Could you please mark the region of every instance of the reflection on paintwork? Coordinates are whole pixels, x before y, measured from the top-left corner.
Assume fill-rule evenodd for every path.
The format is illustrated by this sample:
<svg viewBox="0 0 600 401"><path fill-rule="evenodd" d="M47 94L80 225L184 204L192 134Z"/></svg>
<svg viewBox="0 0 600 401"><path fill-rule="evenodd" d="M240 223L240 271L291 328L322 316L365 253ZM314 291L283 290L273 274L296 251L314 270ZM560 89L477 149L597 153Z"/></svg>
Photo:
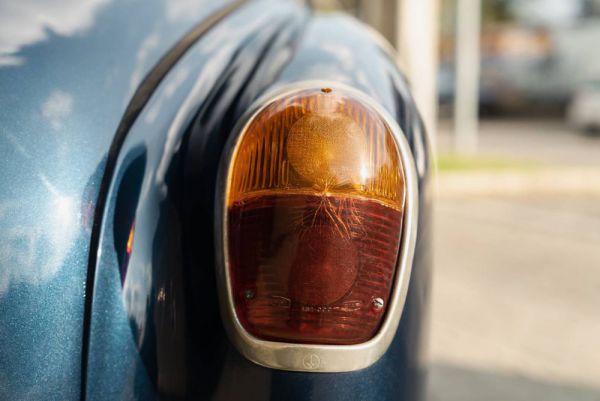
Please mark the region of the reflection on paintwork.
<svg viewBox="0 0 600 401"><path fill-rule="evenodd" d="M130 256L133 248L133 244L135 233L135 222L131 227L126 245L126 252L128 256Z"/></svg>
<svg viewBox="0 0 600 401"><path fill-rule="evenodd" d="M0 65L20 65L26 62L26 58L18 54L21 48L34 43L48 40L52 34L67 36L83 33L92 26L96 11L110 0L89 0L85 1L75 0L20 0L18 1L6 1L0 2Z"/></svg>
<svg viewBox="0 0 600 401"><path fill-rule="evenodd" d="M45 211L43 220L32 222L24 220L22 216L30 213L28 206L16 201L0 201L0 226L5 227L0 238L0 261L2 265L0 272L0 301L12 285L23 283L39 284L51 277L60 269L66 255L73 243L73 238L76 232L76 221L79 217L75 198L59 192L43 175L39 174L38 178L41 186L48 188L50 197L47 201L49 208Z"/></svg>
<svg viewBox="0 0 600 401"><path fill-rule="evenodd" d="M64 121L68 118L72 111L73 107L73 98L71 95L60 90L54 90L42 104L42 114L48 121L51 127L58 131L63 125Z"/></svg>
<svg viewBox="0 0 600 401"><path fill-rule="evenodd" d="M153 54L160 45L160 39L159 34L155 33L146 37L141 43L135 55L135 65L132 73L129 79L129 89L127 98L122 99L125 107L129 97L132 96L147 70L148 61L152 58Z"/></svg>
<svg viewBox="0 0 600 401"><path fill-rule="evenodd" d="M0 399L47 399L48 393L59 399L78 399L80 392L81 339L89 244L93 212L108 150L126 106L141 80L176 41L206 16L225 5L222 0L202 0L172 5L180 0L141 0L121 1L101 0L75 1L21 0L0 2L0 362Z"/></svg>
<svg viewBox="0 0 600 401"><path fill-rule="evenodd" d="M299 80L330 80L352 85L373 97L382 98L380 102L389 112L394 113L395 102L393 98L393 92L389 90L389 77L392 71L392 67L381 63L372 63L373 59L381 59L381 50L372 44L372 39L366 31L356 29L354 21L344 16L332 16L325 19L318 20L310 26L310 30L303 39L294 60L282 74L281 82L291 82ZM353 47L340 46L348 37L352 37Z"/></svg>

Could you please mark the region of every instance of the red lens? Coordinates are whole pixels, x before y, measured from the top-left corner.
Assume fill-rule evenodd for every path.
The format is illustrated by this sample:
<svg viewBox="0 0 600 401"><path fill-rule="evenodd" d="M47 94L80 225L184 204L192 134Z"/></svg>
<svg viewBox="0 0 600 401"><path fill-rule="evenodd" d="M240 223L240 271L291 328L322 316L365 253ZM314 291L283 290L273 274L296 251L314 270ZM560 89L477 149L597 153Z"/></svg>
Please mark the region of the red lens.
<svg viewBox="0 0 600 401"><path fill-rule="evenodd" d="M232 164L227 213L227 238L229 271L236 314L245 330L258 338L274 341L326 344L357 344L370 340L380 327L391 292L400 242L404 200L404 179L397 148L388 129L371 109L336 91L307 91L266 108L244 134ZM324 108L333 118L323 114Z"/></svg>

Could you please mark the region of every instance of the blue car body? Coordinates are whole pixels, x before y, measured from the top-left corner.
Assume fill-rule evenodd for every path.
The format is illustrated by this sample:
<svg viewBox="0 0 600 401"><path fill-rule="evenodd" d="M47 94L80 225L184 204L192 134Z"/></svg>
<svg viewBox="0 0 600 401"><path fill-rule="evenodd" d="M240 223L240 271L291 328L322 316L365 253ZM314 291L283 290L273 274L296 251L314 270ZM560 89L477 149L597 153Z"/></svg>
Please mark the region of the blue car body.
<svg viewBox="0 0 600 401"><path fill-rule="evenodd" d="M295 1L150 0L96 1L87 3L50 1L25 7L0 3L1 47L0 62L0 400L140 399L413 400L422 399L425 366L423 361L431 270L428 141L406 82L389 55L367 29L348 16L314 15L308 7ZM303 373L274 370L255 365L239 354L226 338L220 318L214 273L214 192L219 159L225 143L238 119L259 96L275 88L306 80L328 80L347 84L368 94L393 115L409 141L417 169L420 189L419 228L410 286L400 325L390 348L380 360L366 369L347 373Z"/></svg>

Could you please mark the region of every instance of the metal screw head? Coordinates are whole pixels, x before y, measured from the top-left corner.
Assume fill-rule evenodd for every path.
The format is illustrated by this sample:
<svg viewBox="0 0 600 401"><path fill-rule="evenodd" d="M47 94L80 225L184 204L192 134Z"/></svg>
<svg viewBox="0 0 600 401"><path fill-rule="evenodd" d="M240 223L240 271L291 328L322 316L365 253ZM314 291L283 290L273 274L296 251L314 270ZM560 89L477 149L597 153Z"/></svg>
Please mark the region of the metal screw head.
<svg viewBox="0 0 600 401"><path fill-rule="evenodd" d="M250 289L249 289L245 291L244 294L245 299L249 300L254 298L255 294L254 290Z"/></svg>
<svg viewBox="0 0 600 401"><path fill-rule="evenodd" d="M383 308L384 304L384 300L381 298L377 297L372 300L372 304L374 309L379 310Z"/></svg>

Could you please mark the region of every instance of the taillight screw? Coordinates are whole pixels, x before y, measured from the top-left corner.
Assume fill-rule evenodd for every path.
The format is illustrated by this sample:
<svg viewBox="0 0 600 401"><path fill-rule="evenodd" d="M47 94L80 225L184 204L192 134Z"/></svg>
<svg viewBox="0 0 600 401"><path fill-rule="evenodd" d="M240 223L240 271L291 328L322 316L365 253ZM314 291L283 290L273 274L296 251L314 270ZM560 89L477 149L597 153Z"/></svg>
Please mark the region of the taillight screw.
<svg viewBox="0 0 600 401"><path fill-rule="evenodd" d="M248 300L253 299L255 295L255 292L251 289L249 289L244 292L244 297Z"/></svg>
<svg viewBox="0 0 600 401"><path fill-rule="evenodd" d="M383 299L378 297L379 298L375 298L372 300L372 304L374 308L374 309L378 310L383 308L384 304L384 300Z"/></svg>

